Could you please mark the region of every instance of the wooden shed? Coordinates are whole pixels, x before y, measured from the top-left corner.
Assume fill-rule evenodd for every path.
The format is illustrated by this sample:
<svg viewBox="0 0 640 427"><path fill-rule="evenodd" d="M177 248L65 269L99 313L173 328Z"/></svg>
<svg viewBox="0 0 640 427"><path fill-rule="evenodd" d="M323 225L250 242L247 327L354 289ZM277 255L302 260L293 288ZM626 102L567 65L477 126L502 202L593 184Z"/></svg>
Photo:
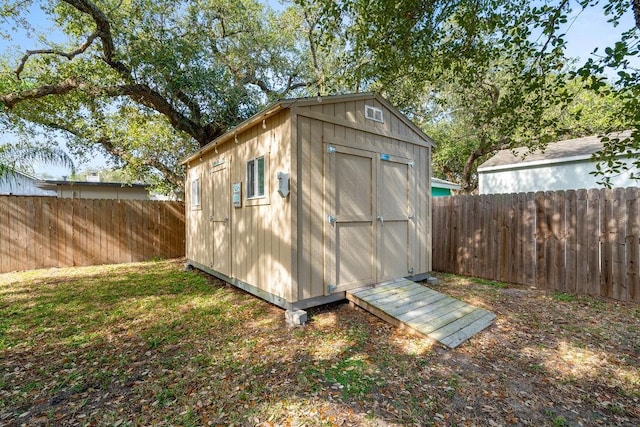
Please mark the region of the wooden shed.
<svg viewBox="0 0 640 427"><path fill-rule="evenodd" d="M186 173L186 255L188 264L211 274L288 310L297 310L343 299L347 290L402 277L424 277L431 269L431 231L430 166L432 141L415 125L378 94L359 94L278 101L185 159Z"/></svg>

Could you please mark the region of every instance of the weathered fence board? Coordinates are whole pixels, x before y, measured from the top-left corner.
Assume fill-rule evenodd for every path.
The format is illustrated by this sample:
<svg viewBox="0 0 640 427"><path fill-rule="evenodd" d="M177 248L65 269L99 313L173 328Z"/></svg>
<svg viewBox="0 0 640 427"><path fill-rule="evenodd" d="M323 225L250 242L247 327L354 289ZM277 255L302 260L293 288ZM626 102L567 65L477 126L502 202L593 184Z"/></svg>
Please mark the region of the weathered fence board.
<svg viewBox="0 0 640 427"><path fill-rule="evenodd" d="M169 258L184 256L184 205L180 202L91 199L61 199L50 197L32 197L0 196L0 273L28 269L117 263L146 260L154 257Z"/></svg>
<svg viewBox="0 0 640 427"><path fill-rule="evenodd" d="M602 296L622 300L640 302L640 188L598 189L512 194L442 197L433 199L433 270L474 276L494 280L531 285L541 288Z"/></svg>

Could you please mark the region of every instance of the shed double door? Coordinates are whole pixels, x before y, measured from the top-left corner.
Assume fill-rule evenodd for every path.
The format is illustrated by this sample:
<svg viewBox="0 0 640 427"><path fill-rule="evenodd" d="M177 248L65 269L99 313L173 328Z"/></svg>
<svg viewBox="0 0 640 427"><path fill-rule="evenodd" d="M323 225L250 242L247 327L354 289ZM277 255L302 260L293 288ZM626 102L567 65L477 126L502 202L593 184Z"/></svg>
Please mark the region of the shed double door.
<svg viewBox="0 0 640 427"><path fill-rule="evenodd" d="M325 144L325 211L326 215L325 236L325 293L330 294L409 275L413 272L415 245L415 172L412 160L401 156L379 153L331 144Z"/></svg>
<svg viewBox="0 0 640 427"><path fill-rule="evenodd" d="M211 168L208 182L209 188L203 193L207 195L208 232L206 237L210 250L208 250L210 267L214 270L231 278L231 238L230 215L231 196L230 179L229 175L230 171L230 165L223 160L221 163Z"/></svg>

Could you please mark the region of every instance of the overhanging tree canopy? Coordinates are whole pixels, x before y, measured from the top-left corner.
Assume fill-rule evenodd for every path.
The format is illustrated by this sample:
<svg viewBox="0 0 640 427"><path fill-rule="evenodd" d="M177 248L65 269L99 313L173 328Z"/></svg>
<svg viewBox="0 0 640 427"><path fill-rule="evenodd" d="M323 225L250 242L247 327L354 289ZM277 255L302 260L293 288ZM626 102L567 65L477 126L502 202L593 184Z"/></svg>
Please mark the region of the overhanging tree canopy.
<svg viewBox="0 0 640 427"><path fill-rule="evenodd" d="M371 2L363 0L295 0L296 5L277 14L254 0L186 0L177 2L165 0L63 0L52 2L6 1L1 13L23 25L20 14L32 4L39 4L66 38L63 44L49 39L43 47L4 58L0 84L1 122L28 135L45 131L65 136L69 147L77 154L99 149L111 155L134 176L151 175L172 186L182 187L182 173L176 162L186 154L207 143L254 112L271 99L296 94L320 94L372 90L379 91L416 120L425 125L459 119L469 137L465 144L465 162L458 162L456 172L469 192L474 188L473 173L479 160L498 149L521 145L538 146L553 139L554 135L568 136L566 125L548 112L570 105L574 91L564 90L570 77L564 51L569 10L592 7L599 2L588 0L534 3L524 0L484 0ZM639 1L609 0L605 5L606 18L616 22L624 12L635 11L636 26L624 33L622 41L574 72L574 76L625 106L621 123L640 123L639 72L630 65L629 58L638 55ZM615 170L615 154L621 150L637 148L638 131L634 139L612 143L602 159ZM599 74L608 68L619 70L619 80L606 86ZM456 149L448 152L459 156L462 152Z"/></svg>
<svg viewBox="0 0 640 427"><path fill-rule="evenodd" d="M522 146L539 147L558 137L582 136L584 131L594 131L602 134L632 125L636 128L632 138L605 142L605 151L595 158L601 162L601 173L606 184L608 175L618 173L628 165L617 156L621 153L637 153L640 147L640 71L633 65L639 54L640 1L610 0L604 3L596 0L558 1L538 3L521 0L469 0L424 2L417 0L372 3L364 0L345 0L338 2L323 0L329 14L341 16L350 28L346 31L353 36L354 56L365 58L354 75L355 87L363 83L383 92L396 104L413 112L421 112L425 128L433 131L435 122L442 133L442 152L435 152L453 167L450 177L458 178L467 192L475 189L474 173L479 161L500 149ZM569 72L574 65L565 57L566 31L571 25L571 17L588 8L602 8L602 19L618 25L623 15L633 11L635 26L624 31L620 41L600 55L597 51L587 63ZM607 106L614 106L618 115L605 122L581 124L588 117L575 114L569 122L566 111L580 110L579 103L587 99L595 105L604 106L600 114L607 117ZM616 72L618 78L607 83L602 74ZM633 154L636 169L640 167L640 155ZM585 93L586 87L593 92L590 99Z"/></svg>
<svg viewBox="0 0 640 427"><path fill-rule="evenodd" d="M295 31L302 17L292 13L277 14L253 0L194 0L190 1L156 0L115 1L66 0L54 2L43 2L40 6L68 39L60 44L45 40L46 48L27 50L19 57L5 58L0 88L4 123L28 133L45 129L66 137L70 148L78 153L98 148L113 156L121 164L142 174L154 170L170 185L182 187L182 177L177 167L177 160L189 152L210 142L230 127L248 117L267 101L284 96L315 81L308 66L307 49ZM1 11L5 17L16 18L33 2L7 2Z"/></svg>

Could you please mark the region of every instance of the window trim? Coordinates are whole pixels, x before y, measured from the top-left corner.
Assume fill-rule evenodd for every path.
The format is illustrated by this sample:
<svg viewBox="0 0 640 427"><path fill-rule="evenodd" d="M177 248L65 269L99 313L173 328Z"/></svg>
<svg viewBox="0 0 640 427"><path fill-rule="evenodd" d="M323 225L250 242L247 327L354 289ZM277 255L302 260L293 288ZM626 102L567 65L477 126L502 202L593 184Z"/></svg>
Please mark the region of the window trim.
<svg viewBox="0 0 640 427"><path fill-rule="evenodd" d="M191 179L190 186L190 204L192 210L201 210L201 181L199 176L196 176Z"/></svg>
<svg viewBox="0 0 640 427"><path fill-rule="evenodd" d="M243 192L244 206L248 207L252 206L269 205L271 196L270 161L270 151L262 152L258 151L251 153L247 157L248 159L245 163L245 168L244 172L245 180L243 184ZM249 192L248 187L249 183L248 176L248 163L259 158L264 158L264 196L255 196L249 197Z"/></svg>
<svg viewBox="0 0 640 427"><path fill-rule="evenodd" d="M251 159L246 162L246 199L251 200L262 199L266 198L267 193L266 184L266 159L264 155L260 155ZM260 193L260 178L259 174L260 168L260 160L262 160L262 193Z"/></svg>
<svg viewBox="0 0 640 427"><path fill-rule="evenodd" d="M365 118L369 120L381 123L384 123L384 113L382 109L369 105L365 105ZM379 114L379 118L375 117Z"/></svg>

